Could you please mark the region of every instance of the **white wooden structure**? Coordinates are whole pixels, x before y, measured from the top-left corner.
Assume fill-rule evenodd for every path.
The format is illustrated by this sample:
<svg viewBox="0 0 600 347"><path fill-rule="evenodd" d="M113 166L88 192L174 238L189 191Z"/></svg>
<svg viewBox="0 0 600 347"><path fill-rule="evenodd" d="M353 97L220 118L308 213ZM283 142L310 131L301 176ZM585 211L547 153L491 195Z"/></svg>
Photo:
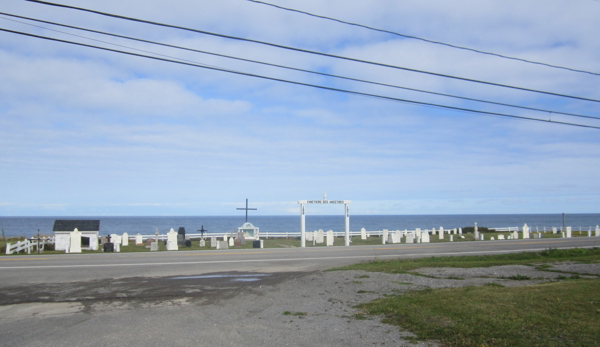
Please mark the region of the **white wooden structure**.
<svg viewBox="0 0 600 347"><path fill-rule="evenodd" d="M99 220L55 220L53 230L55 234L55 250L59 250L66 251L71 243L70 240L71 234L76 228L81 234L81 250L98 250L98 245L100 222Z"/></svg>

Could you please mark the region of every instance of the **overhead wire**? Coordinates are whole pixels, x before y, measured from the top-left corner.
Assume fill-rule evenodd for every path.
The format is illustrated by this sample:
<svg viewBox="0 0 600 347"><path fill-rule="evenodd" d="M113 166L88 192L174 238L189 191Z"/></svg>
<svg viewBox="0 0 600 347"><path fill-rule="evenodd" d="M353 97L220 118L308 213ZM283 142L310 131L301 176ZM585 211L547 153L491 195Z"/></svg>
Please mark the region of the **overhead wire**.
<svg viewBox="0 0 600 347"><path fill-rule="evenodd" d="M1 31L41 39L101 50L160 61L224 72L278 82L309 87L338 92L399 102L423 106L429 106L463 112L482 114L492 116L503 117L564 125L600 130L600 126L595 126L583 124L555 121L529 117L486 111L465 108L418 101L355 91L289 80L261 75L238 71L214 67L187 62L179 60L175 60L114 49L82 43L28 33L2 28L0 30Z"/></svg>
<svg viewBox="0 0 600 347"><path fill-rule="evenodd" d="M485 81L433 72L386 64L364 60L315 51L272 43L264 41L257 40L222 34L196 29L130 17L105 12L84 8L38 0L25 0L27 1L52 6L77 10L125 20L165 27L193 32L224 38L254 43L289 50L328 57L383 67L396 69L463 81L488 85L542 94L592 102L600 103L600 100L558 93L538 90Z"/></svg>
<svg viewBox="0 0 600 347"><path fill-rule="evenodd" d="M351 22L330 17L316 14L305 11L285 7L267 2L256 0L246 0L253 3L254 3L273 7L279 9L298 13L318 18L332 21L361 28L393 35L411 39L419 40L425 42L473 52L507 59L559 69L600 76L600 73L562 66L515 57L505 55L497 53L489 52L477 49L428 39L416 36L404 34L384 29L377 28L361 24Z"/></svg>
<svg viewBox="0 0 600 347"><path fill-rule="evenodd" d="M583 118L596 119L600 119L600 117L557 111L498 102L454 95L389 84L349 77L326 73L264 62L201 50L148 40L96 30L75 26L7 13L0 11L0 15L4 15L17 18L83 31L114 37L120 38L172 48L232 59L285 69L341 79L393 88L440 96L496 105L547 113L551 113ZM19 21L16 22L44 29L108 44L130 49L134 49L143 52L154 54L156 53L87 37L32 24ZM165 57L176 58L168 55L157 54ZM3 19L10 20L8 17Z"/></svg>

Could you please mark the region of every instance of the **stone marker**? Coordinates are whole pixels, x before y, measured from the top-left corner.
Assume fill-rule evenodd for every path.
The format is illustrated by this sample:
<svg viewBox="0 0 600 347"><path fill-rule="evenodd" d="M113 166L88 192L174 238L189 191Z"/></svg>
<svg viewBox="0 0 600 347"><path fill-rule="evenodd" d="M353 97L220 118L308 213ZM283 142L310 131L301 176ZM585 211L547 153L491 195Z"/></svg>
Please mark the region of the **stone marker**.
<svg viewBox="0 0 600 347"><path fill-rule="evenodd" d="M491 237L490 240L493 241L496 239L493 237Z"/></svg>
<svg viewBox="0 0 600 347"><path fill-rule="evenodd" d="M228 242L226 241L218 241L217 244L217 249L226 249L230 248L228 246Z"/></svg>
<svg viewBox="0 0 600 347"><path fill-rule="evenodd" d="M150 246L150 250L153 251L158 251L159 249L159 245L157 241L153 241L155 242L151 242Z"/></svg>
<svg viewBox="0 0 600 347"><path fill-rule="evenodd" d="M252 242L253 244L253 248L264 248L264 245L263 240L256 240Z"/></svg>
<svg viewBox="0 0 600 347"><path fill-rule="evenodd" d="M365 240L367 239L366 232L365 228L361 228L360 232L361 238L361 240Z"/></svg>
<svg viewBox="0 0 600 347"><path fill-rule="evenodd" d="M389 230L385 229L383 230L382 243L382 244L386 244L387 241L388 243L388 231Z"/></svg>
<svg viewBox="0 0 600 347"><path fill-rule="evenodd" d="M441 227L438 233L439 235L439 240L443 240L444 238L444 231L443 227Z"/></svg>
<svg viewBox="0 0 600 347"><path fill-rule="evenodd" d="M452 242L453 242L453 236L455 235L449 235L449 241Z"/></svg>
<svg viewBox="0 0 600 347"><path fill-rule="evenodd" d="M229 247L234 247L235 243L234 238L230 238L229 241Z"/></svg>
<svg viewBox="0 0 600 347"><path fill-rule="evenodd" d="M211 242L211 248L216 248L217 246L217 238L214 236L212 236L210 240Z"/></svg>
<svg viewBox="0 0 600 347"><path fill-rule="evenodd" d="M557 234L557 228L556 227L552 227L552 232L553 234Z"/></svg>
<svg viewBox="0 0 600 347"><path fill-rule="evenodd" d="M591 226L588 231L588 237L591 237L592 235Z"/></svg>
<svg viewBox="0 0 600 347"><path fill-rule="evenodd" d="M326 245L329 246L333 246L334 244L334 235L333 230L329 230L327 233L326 240Z"/></svg>
<svg viewBox="0 0 600 347"><path fill-rule="evenodd" d="M321 229L319 229L316 234L315 236L315 240L317 244L321 244L324 243L324 231Z"/></svg>
<svg viewBox="0 0 600 347"><path fill-rule="evenodd" d="M424 230L426 231L422 232L421 241L423 243L430 243L430 236L428 230Z"/></svg>
<svg viewBox="0 0 600 347"><path fill-rule="evenodd" d="M458 230L458 234L461 235L462 235L462 228L459 228Z"/></svg>
<svg viewBox="0 0 600 347"><path fill-rule="evenodd" d="M519 237L518 232L516 231L514 231L512 235L512 238L510 239L518 239Z"/></svg>
<svg viewBox="0 0 600 347"><path fill-rule="evenodd" d="M307 232L306 231L305 236L306 241L313 241L314 239L314 232Z"/></svg>
<svg viewBox="0 0 600 347"><path fill-rule="evenodd" d="M564 238L565 238L565 232L561 232L561 237Z"/></svg>
<svg viewBox="0 0 600 347"><path fill-rule="evenodd" d="M597 224L595 231L595 235L596 237L600 237L600 226L598 225Z"/></svg>
<svg viewBox="0 0 600 347"><path fill-rule="evenodd" d="M530 237L529 230L529 226L528 228L527 224L524 224L523 229L522 235L523 233L523 239L529 239Z"/></svg>
<svg viewBox="0 0 600 347"><path fill-rule="evenodd" d="M434 228L432 228L432 236L435 235L436 235L436 229Z"/></svg>
<svg viewBox="0 0 600 347"><path fill-rule="evenodd" d="M122 243L116 243L114 244L115 248L115 252L120 252L121 244Z"/></svg>
<svg viewBox="0 0 600 347"><path fill-rule="evenodd" d="M409 244L410 244L414 243L414 234L412 233L408 233L406 237L406 243Z"/></svg>
<svg viewBox="0 0 600 347"><path fill-rule="evenodd" d="M127 232L125 232L122 237L122 246L128 246L129 236Z"/></svg>
<svg viewBox="0 0 600 347"><path fill-rule="evenodd" d="M567 238L571 238L572 236L572 227L568 226L566 228L566 236Z"/></svg>
<svg viewBox="0 0 600 347"><path fill-rule="evenodd" d="M203 239L201 239L199 243L200 248L201 247L205 247L205 240Z"/></svg>
<svg viewBox="0 0 600 347"><path fill-rule="evenodd" d="M498 240L505 240L505 236L503 235L498 235Z"/></svg>
<svg viewBox="0 0 600 347"><path fill-rule="evenodd" d="M136 235L136 245L142 245L143 243L143 239L141 234L139 233L137 234Z"/></svg>
<svg viewBox="0 0 600 347"><path fill-rule="evenodd" d="M167 234L167 251L174 251L178 250L178 245L177 240L178 234L172 227L169 232Z"/></svg>
<svg viewBox="0 0 600 347"><path fill-rule="evenodd" d="M68 250L69 248L69 253L81 253L81 231L80 233L76 227L73 232L70 233L70 240Z"/></svg>

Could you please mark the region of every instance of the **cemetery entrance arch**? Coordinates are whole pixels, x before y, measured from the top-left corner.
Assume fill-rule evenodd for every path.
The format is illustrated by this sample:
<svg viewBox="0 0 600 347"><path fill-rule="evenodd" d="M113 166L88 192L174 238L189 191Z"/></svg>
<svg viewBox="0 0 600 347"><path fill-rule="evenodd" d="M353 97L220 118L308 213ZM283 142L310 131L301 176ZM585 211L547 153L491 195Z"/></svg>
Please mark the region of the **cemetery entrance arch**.
<svg viewBox="0 0 600 347"><path fill-rule="evenodd" d="M305 205L308 204L326 205L333 204L344 204L344 220L345 242L345 246L349 246L350 244L349 225L350 227L349 212L349 206L352 202L349 200L328 200L326 194L323 200L301 200L297 202L300 204L300 213L301 221L300 219L301 239L301 247L305 247L306 240L305 237Z"/></svg>

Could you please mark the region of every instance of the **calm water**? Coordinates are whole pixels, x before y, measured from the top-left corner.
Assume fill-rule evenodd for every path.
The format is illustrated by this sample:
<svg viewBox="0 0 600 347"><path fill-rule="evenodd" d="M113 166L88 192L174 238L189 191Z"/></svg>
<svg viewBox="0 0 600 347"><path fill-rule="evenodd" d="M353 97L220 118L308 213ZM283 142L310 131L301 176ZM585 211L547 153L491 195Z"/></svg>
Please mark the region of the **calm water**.
<svg viewBox="0 0 600 347"><path fill-rule="evenodd" d="M237 230L245 221L244 216L209 216L140 217L0 217L0 229L4 230L6 237L19 236L33 236L39 228L41 234L51 234L55 219L100 219L100 234L114 233L121 234L125 232L132 234L155 234L157 227L161 233L166 233L171 228L185 227L187 233L195 233L203 226L208 232L221 233ZM543 228L559 227L563 225L562 214L522 214L500 215L380 215L350 216L351 230L357 231L364 227L370 231L386 229L393 230L413 229L417 228L426 229L443 227L447 229L471 226L476 222L481 227L510 227L523 226L526 222L534 231L536 227ZM261 233L270 232L300 232L300 216L250 216L248 221L260 228ZM310 231L319 229L339 231L344 231L344 215L328 216L314 216L306 215L306 230ZM566 219L566 224L577 229L581 227L585 230L600 224L600 214L567 214Z"/></svg>

